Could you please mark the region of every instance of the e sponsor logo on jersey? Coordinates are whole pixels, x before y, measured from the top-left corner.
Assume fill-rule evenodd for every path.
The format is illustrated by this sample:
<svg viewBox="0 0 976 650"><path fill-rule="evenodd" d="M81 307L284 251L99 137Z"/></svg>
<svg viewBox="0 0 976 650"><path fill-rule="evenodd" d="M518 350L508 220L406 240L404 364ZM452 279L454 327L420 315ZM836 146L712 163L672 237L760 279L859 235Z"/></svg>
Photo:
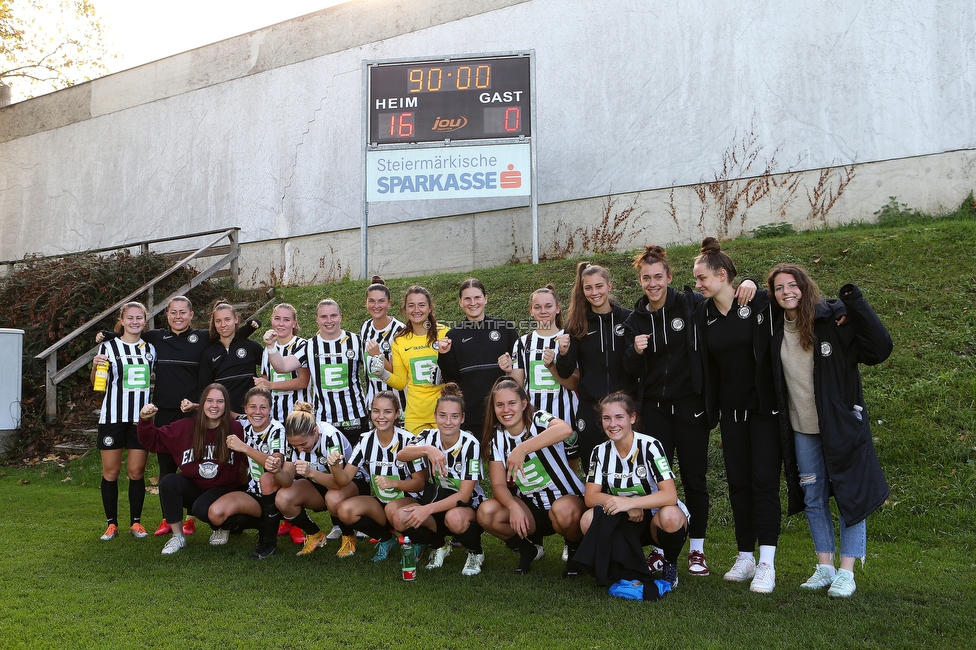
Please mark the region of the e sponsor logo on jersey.
<svg viewBox="0 0 976 650"><path fill-rule="evenodd" d="M654 459L654 463L661 475L667 475L671 470L667 458L663 456L659 456Z"/></svg>
<svg viewBox="0 0 976 650"><path fill-rule="evenodd" d="M641 484L637 484L629 487L609 487L610 491L614 496L629 497L634 497L645 496L646 494ZM616 477L619 478L626 478L626 476L622 477Z"/></svg>
<svg viewBox="0 0 976 650"><path fill-rule="evenodd" d="M348 367L344 364L325 364L320 367L320 386L325 390L343 390L349 387Z"/></svg>
<svg viewBox="0 0 976 650"><path fill-rule="evenodd" d="M122 369L122 384L124 389L133 390L138 390L149 389L151 370L149 364L123 364Z"/></svg>
<svg viewBox="0 0 976 650"><path fill-rule="evenodd" d="M373 475L372 477L371 484L374 494L380 501L387 503L403 497L405 495L401 490L393 488L387 489L380 488L377 483L377 479L381 478L394 479L398 478L394 476Z"/></svg>
<svg viewBox="0 0 976 650"><path fill-rule="evenodd" d="M530 391L552 391L557 390L560 386L550 371L541 360L530 360L529 365L528 381Z"/></svg>
<svg viewBox="0 0 976 650"><path fill-rule="evenodd" d="M411 371L411 383L414 385L423 385L430 386L434 384L434 374L437 367L437 356L429 356L425 357L415 357L410 359Z"/></svg>
<svg viewBox="0 0 976 650"><path fill-rule="evenodd" d="M524 495L542 490L552 482L547 470L538 458L531 458L524 462L521 472L516 474L515 482L519 489Z"/></svg>

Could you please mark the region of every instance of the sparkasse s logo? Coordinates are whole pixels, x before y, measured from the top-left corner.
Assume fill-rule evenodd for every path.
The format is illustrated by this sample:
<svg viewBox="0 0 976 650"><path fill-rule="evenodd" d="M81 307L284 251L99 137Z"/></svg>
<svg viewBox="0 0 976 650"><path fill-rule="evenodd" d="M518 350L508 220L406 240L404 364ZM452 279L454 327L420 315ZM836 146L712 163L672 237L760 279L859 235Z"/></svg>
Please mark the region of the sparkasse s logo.
<svg viewBox="0 0 976 650"><path fill-rule="evenodd" d="M434 121L431 131L444 132L451 132L459 130L463 128L467 125L467 118L463 116L456 118L443 118L439 116Z"/></svg>
<svg viewBox="0 0 976 650"><path fill-rule="evenodd" d="M508 171L501 172L500 177L500 187L504 189L512 189L521 187L522 180L521 177L521 172L515 169L513 164L509 164L507 167Z"/></svg>

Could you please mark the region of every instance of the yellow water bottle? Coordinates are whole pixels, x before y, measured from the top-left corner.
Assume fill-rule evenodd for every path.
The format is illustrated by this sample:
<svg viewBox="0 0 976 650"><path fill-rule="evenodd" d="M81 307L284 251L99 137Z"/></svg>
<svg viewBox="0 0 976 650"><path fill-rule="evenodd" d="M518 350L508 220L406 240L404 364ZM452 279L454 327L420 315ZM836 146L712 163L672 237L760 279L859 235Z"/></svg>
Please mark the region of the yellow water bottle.
<svg viewBox="0 0 976 650"><path fill-rule="evenodd" d="M99 392L105 392L107 387L108 371L109 366L108 362L103 362L95 365L94 391Z"/></svg>

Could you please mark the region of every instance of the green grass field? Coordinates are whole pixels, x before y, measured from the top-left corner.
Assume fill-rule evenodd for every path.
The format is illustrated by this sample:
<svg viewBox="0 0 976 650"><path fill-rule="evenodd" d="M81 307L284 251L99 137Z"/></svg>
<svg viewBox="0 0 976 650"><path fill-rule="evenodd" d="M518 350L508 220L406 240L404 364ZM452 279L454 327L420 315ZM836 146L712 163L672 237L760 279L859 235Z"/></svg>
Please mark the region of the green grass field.
<svg viewBox="0 0 976 650"><path fill-rule="evenodd" d="M741 275L759 278L777 261L800 262L830 296L846 281L857 282L892 333L896 349L887 363L863 370L867 402L878 450L892 490L889 503L868 519L868 563L856 571L858 591L850 601L830 601L823 592L807 593L797 587L813 570L814 553L804 517L785 518L777 558L777 588L772 595L758 595L721 579L735 552L717 432L712 437L710 481L713 498L707 551L712 577L690 578L682 558L679 588L658 604L614 600L588 578L561 580L561 539L547 539L547 555L528 576L514 576L515 556L487 535L485 571L478 577L462 578L460 552L434 573L421 568L416 583L403 583L396 559L373 565L371 547L361 542L357 556L339 561L334 542L310 557L297 558L290 540L280 545L281 554L261 563L247 561L255 536L249 531L218 548L208 547L205 525L175 557L160 557L161 539L98 541L104 526L98 491L99 463L96 451L62 466L50 461L28 468L6 467L0 475L0 538L5 542L0 567L0 647L261 647L464 648L805 647L975 647L973 613L976 608L976 270L976 220L962 212L938 219L915 215L882 225L856 226L774 238L742 239L723 245L737 262ZM554 279L565 302L572 280L573 261L557 261L538 266L514 265L476 272L490 291L488 314L526 320L528 292ZM363 282L345 282L324 287L284 288L278 294L301 309L304 334L313 332L313 306L323 296L335 297L343 307L346 328L356 330L364 318ZM415 281L431 288L442 321L460 317L455 288L466 274L390 280L395 297ZM627 255L593 257L611 268L619 301L630 306L639 293ZM677 287L690 282L693 247L669 248ZM157 497L149 495L143 520L153 528L160 517ZM120 514L128 512L122 480Z"/></svg>

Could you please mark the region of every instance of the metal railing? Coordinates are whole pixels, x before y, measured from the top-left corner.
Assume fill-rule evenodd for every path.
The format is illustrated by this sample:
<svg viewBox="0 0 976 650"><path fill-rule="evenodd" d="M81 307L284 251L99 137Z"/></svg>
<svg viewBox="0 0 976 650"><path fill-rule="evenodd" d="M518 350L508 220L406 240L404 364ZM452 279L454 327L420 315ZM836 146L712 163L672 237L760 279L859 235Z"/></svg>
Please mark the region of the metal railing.
<svg viewBox="0 0 976 650"><path fill-rule="evenodd" d="M205 244L188 254L154 279L122 299L70 333L34 357L39 360L46 360L46 422L53 422L57 415L57 385L93 360L97 350L97 346L59 370L57 358L57 353L61 348L86 332L106 317L112 314L124 304L143 294L147 296L146 304L149 321L164 309L172 297L184 294L216 274L229 264L229 273L236 288L238 286L239 266L239 228L235 227L224 230L217 230L160 239L148 240L125 245L88 251L84 253L98 253L139 247L143 253L147 253L151 244L216 235ZM221 256L220 259L198 274L190 281L177 289L157 305L154 299L154 286L196 258ZM26 260L0 262L11 268L15 264ZM225 237L229 240L227 244L218 245Z"/></svg>

